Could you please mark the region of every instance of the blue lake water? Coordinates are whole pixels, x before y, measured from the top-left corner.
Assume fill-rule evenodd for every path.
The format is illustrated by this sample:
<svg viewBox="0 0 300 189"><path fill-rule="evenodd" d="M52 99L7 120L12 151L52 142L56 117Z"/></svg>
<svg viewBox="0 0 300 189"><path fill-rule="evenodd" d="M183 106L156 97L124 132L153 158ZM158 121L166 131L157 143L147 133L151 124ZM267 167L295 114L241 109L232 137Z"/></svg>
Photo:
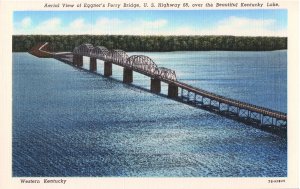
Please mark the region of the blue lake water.
<svg viewBox="0 0 300 189"><path fill-rule="evenodd" d="M80 70L53 59L41 59L26 53L13 53L13 176L54 176L145 177L273 177L287 176L287 140L279 137L222 117L140 89L139 87L150 88L150 79L135 72L133 86L122 83L122 68L114 65L112 79ZM178 80L209 91L232 98L284 112L287 108L287 51L255 52L233 52L212 51L202 52L128 53L148 55L160 66L176 70ZM102 62L98 61L98 73L103 74ZM167 93L167 85L162 83L162 93ZM84 67L88 69L88 58L84 58Z"/></svg>

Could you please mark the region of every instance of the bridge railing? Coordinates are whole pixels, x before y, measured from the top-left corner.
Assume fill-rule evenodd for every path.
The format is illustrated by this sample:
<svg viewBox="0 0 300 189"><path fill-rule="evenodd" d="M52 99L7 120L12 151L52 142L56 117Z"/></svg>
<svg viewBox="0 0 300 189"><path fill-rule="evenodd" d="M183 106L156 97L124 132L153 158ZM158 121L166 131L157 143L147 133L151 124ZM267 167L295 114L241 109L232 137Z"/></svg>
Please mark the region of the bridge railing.
<svg viewBox="0 0 300 189"><path fill-rule="evenodd" d="M102 46L97 46L93 48L90 55L92 55L90 56L98 59L105 60L107 59L109 55L109 51L106 47Z"/></svg>
<svg viewBox="0 0 300 189"><path fill-rule="evenodd" d="M86 56L96 58L105 61L113 62L130 68L133 69L142 71L159 78L172 81L176 81L177 80L175 71L167 68L162 67L158 67L156 64L150 57L142 55L134 55L129 57L125 51L119 49L115 49L109 50L105 47L103 46L99 46L93 47L93 45L86 43L74 48L73 53L73 54L82 56Z"/></svg>
<svg viewBox="0 0 300 189"><path fill-rule="evenodd" d="M86 43L87 44L83 44L79 46L74 48L73 53L74 54L80 55L83 56L89 56L89 57L91 56L91 52L94 48L93 45Z"/></svg>

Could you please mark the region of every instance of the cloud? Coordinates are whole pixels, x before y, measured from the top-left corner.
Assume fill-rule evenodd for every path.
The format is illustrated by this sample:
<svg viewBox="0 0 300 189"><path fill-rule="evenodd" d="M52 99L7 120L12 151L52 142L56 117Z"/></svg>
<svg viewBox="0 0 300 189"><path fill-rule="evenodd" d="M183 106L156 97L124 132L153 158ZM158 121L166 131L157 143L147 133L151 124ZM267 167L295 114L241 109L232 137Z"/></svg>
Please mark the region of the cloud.
<svg viewBox="0 0 300 189"><path fill-rule="evenodd" d="M201 26L185 26L176 28L172 31L168 32L169 35L221 35L244 36L287 36L287 29L278 29L277 26L276 20L272 19L251 19L243 17L239 17L231 16L217 22L209 28L201 28Z"/></svg>
<svg viewBox="0 0 300 189"><path fill-rule="evenodd" d="M218 35L223 34L227 35L248 36L282 36L286 35L286 31L278 30L276 27L276 20L272 19L253 19L242 17L236 17L232 16L218 22L216 27L212 30L212 33Z"/></svg>
<svg viewBox="0 0 300 189"><path fill-rule="evenodd" d="M152 27L152 28L154 27L159 28L165 26L167 24L167 20L163 19L158 19L160 20L148 21L143 21L142 19L141 24L141 26L146 27Z"/></svg>
<svg viewBox="0 0 300 189"><path fill-rule="evenodd" d="M28 28L26 30L18 25L15 26L15 34L92 34L99 35L103 34L128 35L160 35L162 32L162 28L167 25L168 21L164 19L160 19L149 21L138 19L133 20L127 19L123 19L102 17L98 18L95 23L91 23L87 22L84 18L77 18L64 25L61 19L57 17L43 21L37 24L36 26ZM31 23L28 18L24 18L25 21Z"/></svg>
<svg viewBox="0 0 300 189"><path fill-rule="evenodd" d="M24 17L26 18L22 19L21 23L21 27L23 28L27 28L31 25L32 21L30 17Z"/></svg>
<svg viewBox="0 0 300 189"><path fill-rule="evenodd" d="M30 17L25 17L18 26L16 26L15 33L18 34L82 34L105 35L109 34L116 35L223 35L246 36L287 36L287 32L286 29L278 29L277 26L276 20L272 19L254 19L242 17L231 16L218 21L212 24L209 28L205 28L201 25L179 25L169 24L169 21L164 19L158 19L150 21L139 19L125 19L101 17L97 19L94 23L87 22L84 18L76 18L68 23L63 24L61 19L57 17L49 19L39 23L33 28Z"/></svg>
<svg viewBox="0 0 300 189"><path fill-rule="evenodd" d="M110 25L108 26L114 25L118 25L123 23L125 21L123 21L119 19L115 18L109 19L111 18L101 17L103 18L99 18L96 22L96 25L99 26L105 26Z"/></svg>
<svg viewBox="0 0 300 189"><path fill-rule="evenodd" d="M151 21L147 21L139 19L124 19L110 18L102 17L98 19L97 18L95 25L92 26L92 34L100 35L101 34L125 35L155 35L167 24L167 20L159 19Z"/></svg>
<svg viewBox="0 0 300 189"><path fill-rule="evenodd" d="M40 24L39 27L46 27L48 29L57 28L59 27L61 23L61 19L59 18L52 18L50 19L45 21Z"/></svg>
<svg viewBox="0 0 300 189"><path fill-rule="evenodd" d="M233 29L231 28L246 30L253 28L266 28L276 23L276 20L272 19L251 19L243 17L238 17L232 16L220 21L219 20L218 27L221 29Z"/></svg>
<svg viewBox="0 0 300 189"><path fill-rule="evenodd" d="M165 35L197 35L201 34L201 31L189 26L181 26L183 27L173 28L172 29L172 30L167 31L166 30Z"/></svg>
<svg viewBox="0 0 300 189"><path fill-rule="evenodd" d="M62 22L60 18L55 18L57 17L53 18L52 18L42 22L34 28L33 27L33 32L36 34L56 34L57 31L61 31L61 24Z"/></svg>
<svg viewBox="0 0 300 189"><path fill-rule="evenodd" d="M70 28L75 29L83 29L85 26L85 20L83 18L79 18L74 20L69 24L69 26Z"/></svg>

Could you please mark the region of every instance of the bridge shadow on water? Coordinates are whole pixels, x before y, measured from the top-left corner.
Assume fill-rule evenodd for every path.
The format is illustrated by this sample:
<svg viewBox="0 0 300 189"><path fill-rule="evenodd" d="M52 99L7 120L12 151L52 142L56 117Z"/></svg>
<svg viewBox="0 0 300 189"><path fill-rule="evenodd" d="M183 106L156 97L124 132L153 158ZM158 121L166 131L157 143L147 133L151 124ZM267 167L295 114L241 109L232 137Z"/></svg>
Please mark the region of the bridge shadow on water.
<svg viewBox="0 0 300 189"><path fill-rule="evenodd" d="M172 98L165 94L161 93L155 93L153 92L149 89L130 83L125 83L121 80L111 77L106 77L105 75L98 72L92 71L83 67L80 67L76 66L71 62L67 60L58 58L54 58L61 62L63 62L69 65L78 70L86 72L92 74L97 75L106 79L123 84L126 88L134 88L144 92L150 93L155 95L182 103L198 109L204 110L232 120L238 121L239 122L245 124L245 126L250 126L266 132L274 134L279 136L284 139L288 138L287 137L287 130L286 126L285 128L278 127L271 125L263 125L258 122L254 119L248 119L244 117L240 117L240 116L217 109L212 106L207 106L195 103L194 101L190 101L180 96L176 98Z"/></svg>

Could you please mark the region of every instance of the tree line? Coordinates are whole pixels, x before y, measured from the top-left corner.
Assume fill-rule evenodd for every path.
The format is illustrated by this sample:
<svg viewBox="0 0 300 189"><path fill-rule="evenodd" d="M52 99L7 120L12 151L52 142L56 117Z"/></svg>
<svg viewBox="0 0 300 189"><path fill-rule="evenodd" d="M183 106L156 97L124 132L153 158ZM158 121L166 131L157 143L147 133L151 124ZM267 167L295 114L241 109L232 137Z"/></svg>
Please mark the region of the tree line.
<svg viewBox="0 0 300 189"><path fill-rule="evenodd" d="M96 46L104 46L110 49L121 49L128 52L137 51L155 51L159 52L168 51L209 51L213 50L236 51L266 51L287 49L287 37L247 37L225 36L140 36L118 35L13 35L13 52L27 52L35 45L42 42L49 42L51 50L55 52L62 51L72 51L77 46L84 43L90 43Z"/></svg>

